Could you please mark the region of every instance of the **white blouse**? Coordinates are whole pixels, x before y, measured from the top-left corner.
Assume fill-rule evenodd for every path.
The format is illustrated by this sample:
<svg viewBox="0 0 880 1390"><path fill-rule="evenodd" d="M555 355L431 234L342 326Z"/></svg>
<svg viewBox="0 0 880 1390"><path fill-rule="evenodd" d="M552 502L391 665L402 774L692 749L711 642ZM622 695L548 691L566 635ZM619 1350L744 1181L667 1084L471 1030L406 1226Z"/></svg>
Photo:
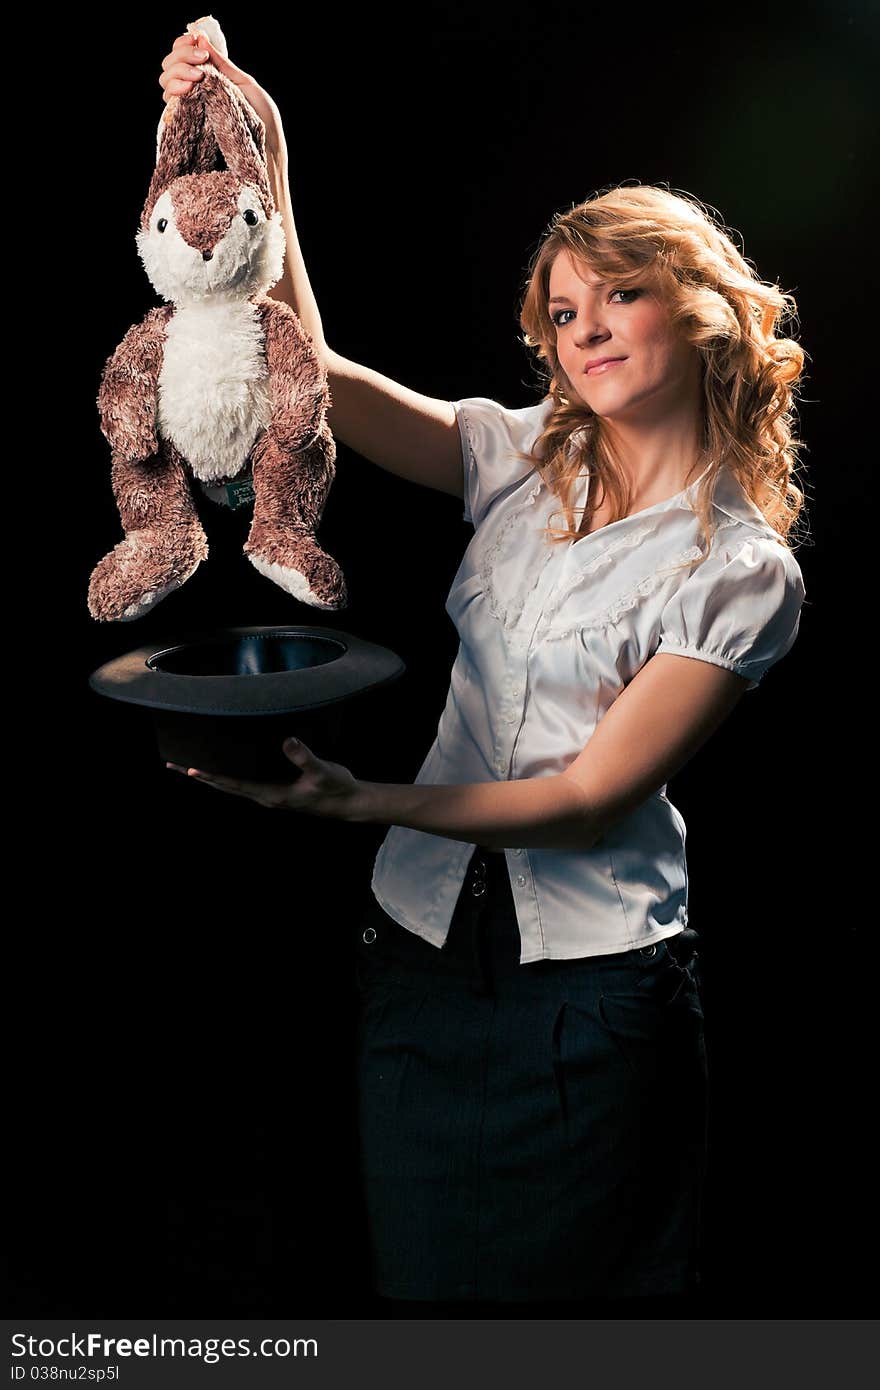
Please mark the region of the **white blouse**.
<svg viewBox="0 0 880 1390"><path fill-rule="evenodd" d="M560 502L535 467L513 457L511 449L531 450L553 407L550 397L531 407L511 410L485 397L454 402L463 447L465 518L476 527L445 602L460 639L438 732L414 783L455 784L549 776L563 772L583 749L607 709L653 654L662 650L720 665L747 678L752 691L769 668L789 651L797 635L805 589L799 564L728 469L717 481L714 502L718 524L708 559L695 571L674 567L703 553L706 544L690 498L697 486L578 539L552 545L540 534ZM591 850L505 848L521 939L520 963L625 951L678 933L687 922L686 826L662 788L611 828ZM371 887L377 902L394 920L439 948L443 945L474 846L408 827L391 826L375 858ZM590 479L581 478L572 501L583 506Z"/></svg>

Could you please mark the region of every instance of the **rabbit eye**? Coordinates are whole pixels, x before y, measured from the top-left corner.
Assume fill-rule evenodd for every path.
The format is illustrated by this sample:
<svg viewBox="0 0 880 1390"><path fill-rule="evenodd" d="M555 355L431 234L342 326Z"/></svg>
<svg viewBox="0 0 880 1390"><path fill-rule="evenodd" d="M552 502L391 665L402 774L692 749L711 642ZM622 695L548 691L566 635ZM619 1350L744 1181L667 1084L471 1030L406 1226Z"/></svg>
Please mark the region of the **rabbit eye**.
<svg viewBox="0 0 880 1390"><path fill-rule="evenodd" d="M250 209L248 209L243 212L243 217L246 223L251 226L256 224L259 220L256 212Z"/></svg>
<svg viewBox="0 0 880 1390"><path fill-rule="evenodd" d="M164 217L159 219L156 225L157 229L160 233L164 231L167 225L167 221Z"/></svg>

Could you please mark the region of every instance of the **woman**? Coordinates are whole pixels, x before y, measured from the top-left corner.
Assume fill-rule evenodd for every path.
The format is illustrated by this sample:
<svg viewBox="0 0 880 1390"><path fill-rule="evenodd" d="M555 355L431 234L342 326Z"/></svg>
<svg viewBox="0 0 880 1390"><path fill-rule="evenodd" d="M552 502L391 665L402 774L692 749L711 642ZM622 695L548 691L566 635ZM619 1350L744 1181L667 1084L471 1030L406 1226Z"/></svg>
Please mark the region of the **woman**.
<svg viewBox="0 0 880 1390"><path fill-rule="evenodd" d="M758 278L701 204L653 186L617 187L555 216L533 259L520 315L525 341L541 362L545 393L537 405L512 410L481 396L451 403L424 397L338 355L327 345L293 225L282 123L271 97L206 42L182 35L162 65L165 100L191 89L207 56L238 86L265 122L275 193L289 243L285 278L271 292L293 306L323 356L331 386L330 426L338 439L391 472L460 497L475 530L446 602L461 639L437 736L413 786L364 782L291 739L284 746L300 775L287 789L188 772L213 786L273 806L390 826L373 868L372 900L356 938L362 1005L357 1059L363 1179L377 1290L399 1312L547 1313L607 1296L684 1296L699 1288L699 1213L704 1178L707 1078L695 938L687 923L685 828L665 785L795 641L805 589L787 538L804 501L793 476L792 399L805 353L776 329L794 301Z"/></svg>

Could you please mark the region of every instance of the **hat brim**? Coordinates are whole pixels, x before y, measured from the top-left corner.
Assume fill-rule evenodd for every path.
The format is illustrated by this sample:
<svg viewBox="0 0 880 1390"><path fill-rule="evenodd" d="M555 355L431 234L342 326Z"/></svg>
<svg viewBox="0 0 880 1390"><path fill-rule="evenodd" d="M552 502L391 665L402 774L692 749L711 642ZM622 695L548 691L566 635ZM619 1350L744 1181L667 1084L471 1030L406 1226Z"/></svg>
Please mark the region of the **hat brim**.
<svg viewBox="0 0 880 1390"><path fill-rule="evenodd" d="M403 661L391 650L337 629L311 626L277 626L234 627L190 636L175 643L146 644L97 668L89 677L90 688L109 698L162 710L208 715L261 716L317 709L363 693L400 676L406 670Z"/></svg>

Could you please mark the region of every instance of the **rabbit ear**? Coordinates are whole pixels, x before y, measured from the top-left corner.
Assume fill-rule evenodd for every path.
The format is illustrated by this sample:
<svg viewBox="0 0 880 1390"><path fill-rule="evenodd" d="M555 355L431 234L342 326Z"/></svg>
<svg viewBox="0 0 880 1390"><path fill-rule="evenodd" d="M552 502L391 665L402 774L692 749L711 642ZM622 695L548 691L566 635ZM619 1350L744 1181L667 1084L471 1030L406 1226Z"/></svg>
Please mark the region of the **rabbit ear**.
<svg viewBox="0 0 880 1390"><path fill-rule="evenodd" d="M160 122L157 134L157 162L142 213L142 225L147 226L155 202L168 185L181 175L209 172L223 167L222 158L200 91L196 89L184 96L172 98Z"/></svg>
<svg viewBox="0 0 880 1390"><path fill-rule="evenodd" d="M213 15L205 15L187 24L186 29L194 37L200 33L207 37L212 45L223 57L228 59L228 49L224 33ZM161 145L166 126L172 121L177 104L180 100L179 96L174 96L169 99L164 110L157 129L157 144L156 157L158 162L160 155ZM220 158L218 149L216 158Z"/></svg>
<svg viewBox="0 0 880 1390"><path fill-rule="evenodd" d="M267 216L272 216L275 209L269 182L265 140L265 125L231 80L211 65L205 72L197 90L204 101L208 125L230 172L242 182L256 186L260 192Z"/></svg>

